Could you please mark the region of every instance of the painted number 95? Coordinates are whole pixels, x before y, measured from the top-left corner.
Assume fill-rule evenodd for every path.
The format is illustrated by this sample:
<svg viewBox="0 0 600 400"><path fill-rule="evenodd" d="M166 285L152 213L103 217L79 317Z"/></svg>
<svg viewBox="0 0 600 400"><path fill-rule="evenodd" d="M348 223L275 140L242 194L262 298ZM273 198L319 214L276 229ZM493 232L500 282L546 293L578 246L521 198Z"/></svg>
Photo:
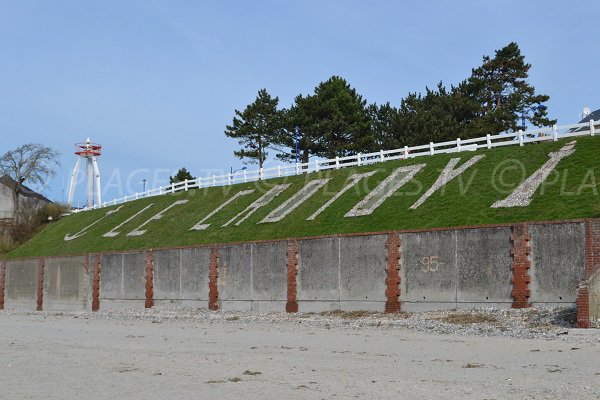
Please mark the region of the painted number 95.
<svg viewBox="0 0 600 400"><path fill-rule="evenodd" d="M421 264L421 268L423 272L437 272L441 263L438 256L427 256L425 257L424 257L420 260Z"/></svg>

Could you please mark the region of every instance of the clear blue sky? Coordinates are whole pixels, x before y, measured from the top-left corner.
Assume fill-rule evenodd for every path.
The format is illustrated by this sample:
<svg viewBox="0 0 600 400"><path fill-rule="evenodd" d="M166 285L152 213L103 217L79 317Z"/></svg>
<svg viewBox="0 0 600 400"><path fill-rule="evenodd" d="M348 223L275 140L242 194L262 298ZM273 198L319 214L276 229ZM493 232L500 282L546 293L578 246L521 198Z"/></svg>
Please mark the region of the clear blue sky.
<svg viewBox="0 0 600 400"><path fill-rule="evenodd" d="M60 202L75 160L73 144L88 137L104 145L104 153L99 159L105 190L104 200L142 190L142 178L159 185L182 165L194 174L202 176L244 165L231 154L237 147L236 141L223 136L225 125L231 122L235 109L243 109L262 87L280 98L280 106L289 106L297 93L310 93L318 83L336 74L345 78L370 102L397 104L408 93L442 82L452 85L469 76L471 68L480 65L482 57L516 40L531 67L530 80L538 92L550 95L549 114L561 124L576 122L584 105L600 109L598 72L600 61L598 22L600 1L432 1L416 2L384 1L150 1L54 1L0 0L0 153L29 142L48 144L61 152L62 167L43 193ZM76 198L83 199L82 185Z"/></svg>

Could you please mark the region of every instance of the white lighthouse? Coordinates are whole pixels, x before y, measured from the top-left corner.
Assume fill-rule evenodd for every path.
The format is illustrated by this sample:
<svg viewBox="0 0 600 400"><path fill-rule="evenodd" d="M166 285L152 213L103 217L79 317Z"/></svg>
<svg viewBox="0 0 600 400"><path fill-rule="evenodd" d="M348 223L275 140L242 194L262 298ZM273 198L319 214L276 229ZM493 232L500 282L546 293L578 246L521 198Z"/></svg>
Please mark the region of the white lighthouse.
<svg viewBox="0 0 600 400"><path fill-rule="evenodd" d="M68 195L68 204L72 205L73 199L75 192L81 161L83 159L85 159L86 165L87 187L87 207L91 207L101 204L101 193L100 174L97 162L97 157L101 155L101 145L91 142L89 137L85 143L77 143L75 153L78 157L76 164L71 177L70 185Z"/></svg>

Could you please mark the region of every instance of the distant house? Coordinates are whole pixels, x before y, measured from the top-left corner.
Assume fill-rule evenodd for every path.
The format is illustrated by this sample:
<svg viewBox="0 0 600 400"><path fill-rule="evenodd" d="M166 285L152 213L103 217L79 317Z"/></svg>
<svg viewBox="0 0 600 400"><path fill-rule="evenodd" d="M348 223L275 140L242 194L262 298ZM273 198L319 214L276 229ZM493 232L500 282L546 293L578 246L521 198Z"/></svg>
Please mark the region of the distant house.
<svg viewBox="0 0 600 400"><path fill-rule="evenodd" d="M5 225L11 225L15 220L15 207L13 193L13 189L17 183L8 175L0 176L0 224ZM23 185L20 183L19 204L21 210L29 210L33 208L39 208L51 202L51 201L42 195Z"/></svg>
<svg viewBox="0 0 600 400"><path fill-rule="evenodd" d="M579 123L589 122L590 120L594 120L594 125L596 129L600 129L600 109L597 110L593 112L592 112L582 119Z"/></svg>

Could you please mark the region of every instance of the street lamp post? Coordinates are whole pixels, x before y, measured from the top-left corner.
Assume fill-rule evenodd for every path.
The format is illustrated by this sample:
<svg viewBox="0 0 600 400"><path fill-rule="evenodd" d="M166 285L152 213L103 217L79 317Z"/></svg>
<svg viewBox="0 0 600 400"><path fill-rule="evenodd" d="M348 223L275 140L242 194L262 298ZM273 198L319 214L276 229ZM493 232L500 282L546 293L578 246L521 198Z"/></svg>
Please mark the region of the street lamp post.
<svg viewBox="0 0 600 400"><path fill-rule="evenodd" d="M228 181L229 185L231 185L233 180L233 175L234 173L240 171L248 169L246 168L248 167L244 167L234 170L233 171L233 167L230 167L230 175L229 173Z"/></svg>
<svg viewBox="0 0 600 400"><path fill-rule="evenodd" d="M146 191L146 184L147 180L145 179L142 180L143 186L143 193L147 192Z"/></svg>
<svg viewBox="0 0 600 400"><path fill-rule="evenodd" d="M236 172L244 170L248 169L246 168L248 167L243 167L235 170L234 172L233 167L230 167L230 175L232 175Z"/></svg>
<svg viewBox="0 0 600 400"><path fill-rule="evenodd" d="M297 165L298 163L298 144L299 128L297 125L295 128L295 161Z"/></svg>

